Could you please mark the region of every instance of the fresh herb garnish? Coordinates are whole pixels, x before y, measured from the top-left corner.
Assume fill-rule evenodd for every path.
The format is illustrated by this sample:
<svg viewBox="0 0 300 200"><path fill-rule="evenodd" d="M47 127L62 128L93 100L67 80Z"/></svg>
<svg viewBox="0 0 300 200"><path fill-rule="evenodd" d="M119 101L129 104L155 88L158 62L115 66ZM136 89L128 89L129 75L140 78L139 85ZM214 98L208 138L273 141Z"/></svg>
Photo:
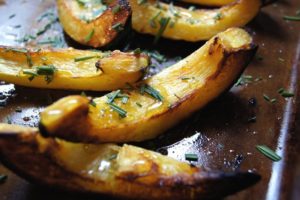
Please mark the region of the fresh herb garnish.
<svg viewBox="0 0 300 200"><path fill-rule="evenodd" d="M143 105L138 102L136 102L136 105L139 107L143 107L141 106Z"/></svg>
<svg viewBox="0 0 300 200"><path fill-rule="evenodd" d="M113 25L112 24L112 29L113 29L117 32L119 32L123 30L124 30L123 24L119 22L117 23Z"/></svg>
<svg viewBox="0 0 300 200"><path fill-rule="evenodd" d="M140 93L142 94L146 93L153 97L154 98L160 101L163 101L163 97L157 90L150 86L145 84L143 84L140 88Z"/></svg>
<svg viewBox="0 0 300 200"><path fill-rule="evenodd" d="M214 17L214 20L217 21L221 19L222 19L222 13L218 12Z"/></svg>
<svg viewBox="0 0 300 200"><path fill-rule="evenodd" d="M142 54L141 53L141 49L139 48L136 49L132 52L136 55Z"/></svg>
<svg viewBox="0 0 300 200"><path fill-rule="evenodd" d="M198 161L198 157L197 154L192 154L189 153L185 154L185 159L189 161Z"/></svg>
<svg viewBox="0 0 300 200"><path fill-rule="evenodd" d="M113 103L115 99L121 92L121 90L116 90L118 91L115 91L106 95L108 99L107 102L108 103Z"/></svg>
<svg viewBox="0 0 300 200"><path fill-rule="evenodd" d="M161 13L161 11L158 11L149 21L150 25L152 28L156 28L157 27L156 24L156 20Z"/></svg>
<svg viewBox="0 0 300 200"><path fill-rule="evenodd" d="M267 101L273 103L275 103L277 101L276 98L270 98L268 95L264 94L263 93L263 98Z"/></svg>
<svg viewBox="0 0 300 200"><path fill-rule="evenodd" d="M84 41L86 42L84 43L88 43L92 38L95 32L95 31L93 28L92 30L86 37Z"/></svg>
<svg viewBox="0 0 300 200"><path fill-rule="evenodd" d="M173 14L171 15L175 15L174 16L179 18L180 16L179 12L177 12L179 11L174 8L174 5L172 1L169 5L169 11Z"/></svg>
<svg viewBox="0 0 300 200"><path fill-rule="evenodd" d="M121 8L121 6L119 5L117 5L113 7L112 10L113 14L115 14L119 12Z"/></svg>
<svg viewBox="0 0 300 200"><path fill-rule="evenodd" d="M278 91L278 92L282 97L287 98L294 97L294 93L288 91L283 88L280 88Z"/></svg>
<svg viewBox="0 0 300 200"><path fill-rule="evenodd" d="M29 81L31 81L37 76L39 75L35 72L30 71L26 70L23 70L23 74L29 75L29 79L28 77Z"/></svg>
<svg viewBox="0 0 300 200"><path fill-rule="evenodd" d="M26 54L26 58L28 66L31 67L33 66L32 58L31 57L30 52L27 51Z"/></svg>
<svg viewBox="0 0 300 200"><path fill-rule="evenodd" d="M4 183L7 179L7 175L0 174L0 184Z"/></svg>
<svg viewBox="0 0 300 200"><path fill-rule="evenodd" d="M38 70L35 72L39 75L44 75L49 76L54 75L54 74L56 70L56 68L52 65L48 65L46 66L38 66L36 70Z"/></svg>
<svg viewBox="0 0 300 200"><path fill-rule="evenodd" d="M127 116L127 112L115 104L113 103L108 103L111 109L112 109L116 112L118 113L121 118L125 118Z"/></svg>
<svg viewBox="0 0 300 200"><path fill-rule="evenodd" d="M93 99L91 99L89 103L91 106L96 107L97 105Z"/></svg>
<svg viewBox="0 0 300 200"><path fill-rule="evenodd" d="M156 35L154 40L154 44L156 44L159 40L160 38L163 34L169 23L171 18L169 17L166 18L162 17L159 22L160 26L160 27Z"/></svg>
<svg viewBox="0 0 300 200"><path fill-rule="evenodd" d="M137 1L138 5L141 5L147 2L147 0L139 0Z"/></svg>
<svg viewBox="0 0 300 200"><path fill-rule="evenodd" d="M74 58L74 62L86 61L87 60L95 58L99 58L99 56L83 56L85 57L80 57Z"/></svg>
<svg viewBox="0 0 300 200"><path fill-rule="evenodd" d="M281 159L282 158L278 155L271 149L265 145L257 145L256 147L258 151L259 151L264 155L273 161L280 161Z"/></svg>
<svg viewBox="0 0 300 200"><path fill-rule="evenodd" d="M15 17L16 15L17 14L13 14L9 16L9 19L11 19Z"/></svg>
<svg viewBox="0 0 300 200"><path fill-rule="evenodd" d="M252 82L253 81L253 77L250 75L242 75L235 84L235 86L241 86Z"/></svg>
<svg viewBox="0 0 300 200"><path fill-rule="evenodd" d="M283 16L283 19L289 21L300 21L300 16Z"/></svg>

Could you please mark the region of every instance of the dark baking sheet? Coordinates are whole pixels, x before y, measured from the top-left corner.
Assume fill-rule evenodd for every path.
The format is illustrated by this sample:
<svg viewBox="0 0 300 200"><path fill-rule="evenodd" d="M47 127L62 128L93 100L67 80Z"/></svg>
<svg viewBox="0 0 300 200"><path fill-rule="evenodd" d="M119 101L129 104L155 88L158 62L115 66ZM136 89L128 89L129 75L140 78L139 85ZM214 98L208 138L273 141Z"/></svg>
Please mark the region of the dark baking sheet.
<svg viewBox="0 0 300 200"><path fill-rule="evenodd" d="M255 186L230 197L227 199L300 199L300 155L299 117L299 92L297 92L299 84L300 50L300 22L285 21L281 18L285 15L294 15L300 8L300 0L283 0L264 8L261 12L247 27L260 47L256 58L250 65L243 75L252 76L252 82L233 87L230 91L219 98L204 109L198 112L155 140L137 144L143 147L159 151L177 159L184 160L184 153L198 153L199 161L193 164L201 166L207 169L220 169L225 171L246 170L255 171L262 175L262 180ZM54 0L7 0L0 4L0 45L8 45L21 46L20 39L24 39L25 34L30 34L47 25L49 17L43 17L39 23L38 18L48 12L55 12ZM82 91L74 92L55 90L33 89L1 83L0 88L0 121L32 126L37 124L39 112L46 106L57 99L70 94L78 94ZM126 50L138 47L149 50L156 50L169 58L161 63L154 58L150 74L155 73L166 67L200 47L202 43L188 43L161 39L160 46L152 45L153 38L132 32L120 45L113 47ZM95 199L95 197L80 196L52 191L29 183L16 176L0 164L0 174L7 174L8 178L6 182L0 185L0 200L57 199ZM59 23L54 23L41 37L27 44L35 45L36 41L42 42L51 40L55 35L58 42L52 42L56 47L71 46L77 48L84 48L71 41L67 36L63 35ZM254 148L258 144L265 144L276 150L283 159L279 162L273 162L262 155ZM281 86L295 93L295 97L286 100L276 92ZM273 104L264 100L263 93L278 100ZM256 122L249 122L250 118L256 116ZM97 97L101 93L87 93Z"/></svg>

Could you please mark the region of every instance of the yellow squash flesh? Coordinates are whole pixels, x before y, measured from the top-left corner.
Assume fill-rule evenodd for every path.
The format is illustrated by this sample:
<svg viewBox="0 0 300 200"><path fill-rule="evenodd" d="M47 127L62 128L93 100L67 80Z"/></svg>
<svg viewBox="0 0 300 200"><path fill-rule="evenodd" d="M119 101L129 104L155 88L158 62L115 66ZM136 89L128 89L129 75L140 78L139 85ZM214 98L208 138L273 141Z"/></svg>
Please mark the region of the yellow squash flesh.
<svg viewBox="0 0 300 200"><path fill-rule="evenodd" d="M201 169L160 154L130 145L119 146L112 144L102 144L98 145L84 144L76 144L55 139L45 139L39 135L37 129L5 124L0 124L0 149L1 161L9 168L21 176L33 182L52 187L67 190L110 195L135 199L191 199L214 198L226 196L254 184L260 179L259 175L250 173L238 173L206 172Z"/></svg>
<svg viewBox="0 0 300 200"><path fill-rule="evenodd" d="M126 84L135 82L139 80L143 77L145 69L149 65L148 57L143 54L136 55L132 53L123 53L119 51L107 52L75 50L70 48L68 49L52 50L48 49L40 50L30 50L0 46L0 80L24 86L41 88L62 89L85 90L105 91L123 88ZM37 69L42 66L50 67L55 66L54 74L52 74L49 81L46 75L37 75Z"/></svg>
<svg viewBox="0 0 300 200"><path fill-rule="evenodd" d="M256 49L249 34L242 29L234 28L221 33L209 41L202 47L186 58L148 79L138 84L131 90L122 90L121 95L130 97L125 104L122 98L115 98L113 103L124 111L123 113L107 103L109 97L105 96L94 99L96 107L89 105L88 99L80 96L72 96L66 97L56 102L45 109L41 114L40 129L45 136L50 136L62 138L72 141L78 141L95 143L108 142L118 142L141 141L154 138L204 106L216 98L230 87L240 75L252 58L255 53ZM144 84L147 84L148 92L143 92L145 89ZM149 92L149 88L153 93Z"/></svg>
<svg viewBox="0 0 300 200"><path fill-rule="evenodd" d="M131 13L131 11L127 1L121 0L114 0L109 2L107 6L94 0L87 0L84 5L80 4L79 1L73 0L57 0L57 6L59 18L60 22L63 27L64 31L72 38L76 41L82 44L94 47L101 47L106 45L110 43L119 35L120 29L124 28L127 20ZM115 28L113 27L118 24L121 26Z"/></svg>
<svg viewBox="0 0 300 200"><path fill-rule="evenodd" d="M219 9L205 9L191 10L183 8L177 6L173 6L153 0L149 0L145 3L139 5L138 0L129 0L132 10L132 27L139 32L153 35L157 37L160 35L160 31L162 31L161 36L169 39L190 41L192 42L209 39L219 33L231 27L240 27L245 25L253 19L258 13L262 4L260 0L238 0L231 4L224 6ZM167 24L165 29L163 28L165 24Z"/></svg>

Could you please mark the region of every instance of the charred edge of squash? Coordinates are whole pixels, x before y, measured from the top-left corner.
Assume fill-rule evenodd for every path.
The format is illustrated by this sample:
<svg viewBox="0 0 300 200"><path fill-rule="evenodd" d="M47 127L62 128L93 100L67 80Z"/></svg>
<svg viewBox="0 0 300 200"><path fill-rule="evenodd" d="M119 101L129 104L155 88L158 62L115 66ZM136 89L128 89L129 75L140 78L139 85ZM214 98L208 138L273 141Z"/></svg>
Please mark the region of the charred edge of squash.
<svg viewBox="0 0 300 200"><path fill-rule="evenodd" d="M70 136L71 138L75 136L71 135L72 131L68 132L69 127L79 126L78 125L78 123L73 123L76 122L80 122L81 126L85 126L85 122L89 111L89 105L84 102L83 101L79 108L77 108L72 111L74 112L72 112L67 115L63 116L57 126L58 127L55 127L53 132L56 133L56 132L60 132L64 133L61 135L64 140L70 137L64 137L62 136ZM38 127L39 125L40 134L45 137L51 137L53 134L52 132L48 130L46 126L44 125L42 121L40 121Z"/></svg>

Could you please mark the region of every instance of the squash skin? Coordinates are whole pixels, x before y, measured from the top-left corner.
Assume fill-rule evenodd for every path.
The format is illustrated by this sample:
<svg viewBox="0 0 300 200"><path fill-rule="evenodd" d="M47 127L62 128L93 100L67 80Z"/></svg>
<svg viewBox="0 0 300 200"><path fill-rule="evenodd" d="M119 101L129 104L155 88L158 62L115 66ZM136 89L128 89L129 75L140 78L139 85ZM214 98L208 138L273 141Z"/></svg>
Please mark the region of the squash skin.
<svg viewBox="0 0 300 200"><path fill-rule="evenodd" d="M192 3L201 5L212 6L223 6L231 3L235 1L236 0L183 0L183 2Z"/></svg>
<svg viewBox="0 0 300 200"><path fill-rule="evenodd" d="M170 5L163 3L158 4L163 9L157 8L155 0L149 0L143 4L138 4L137 0L130 0L130 4L132 9L132 25L133 29L140 33L148 34L156 36L160 28L160 20L163 19L170 18L170 21L161 36L168 39L181 40L192 42L207 40L219 33L231 27L242 27L252 20L258 13L262 5L261 0L238 0L228 5L226 5L218 9L200 9L192 11L187 9L176 6L173 6L173 10L177 10L178 17L172 13ZM159 12L160 13L158 17L155 18Z"/></svg>
<svg viewBox="0 0 300 200"><path fill-rule="evenodd" d="M216 172L207 172L199 168L193 167L187 163L183 163L158 153L129 145L118 146L113 144L90 145L86 144L75 144L51 138L46 139L40 136L37 129L5 124L0 124L0 148L1 162L10 169L22 177L32 182L49 187L56 188L73 192L79 192L110 195L118 197L134 199L210 199L223 197L255 184L260 178L259 174L252 173L236 172L232 173ZM106 163L106 168L98 166L105 166L100 163Z"/></svg>
<svg viewBox="0 0 300 200"><path fill-rule="evenodd" d="M252 38L242 29L234 28L221 33L209 41L202 47L186 58L148 79L136 85L134 90L123 92L129 96L129 100L126 104L122 104L119 99L114 102L127 112L127 117L123 118L119 117L118 113L111 109L107 102L107 96L94 99L97 107L89 106L86 100L85 109L81 112L88 113L86 116L79 119L65 111L65 109L75 110L83 105L79 103L75 106L68 106L68 102L83 102L85 97L77 96L69 96L58 101L46 108L41 114L40 126L42 135L50 137L57 137L76 142L98 143L107 142L125 142L142 141L154 138L204 106L226 91L237 79L254 56L256 51L256 47L252 42ZM147 84L158 91L164 97L162 102L146 94L141 94L139 86L143 84ZM58 114L53 114L53 111L59 111ZM143 106L137 106L138 102ZM188 81L183 79L188 77Z"/></svg>
<svg viewBox="0 0 300 200"><path fill-rule="evenodd" d="M67 1L63 0L57 0L57 6L59 19L62 26L64 30L72 39L81 44L97 48L100 47L106 47L120 36L122 36L123 31L117 31L112 28L114 25L120 23L123 27L125 30L127 26L127 21L131 14L131 10L129 5L126 0L114 0L110 2L106 11L98 17L87 23L81 19L75 16L74 10L71 4L77 1L71 0ZM118 12L114 13L112 9L116 6L121 6ZM87 41L86 38L92 31L93 33L92 37Z"/></svg>
<svg viewBox="0 0 300 200"><path fill-rule="evenodd" d="M44 49L40 50L13 48L12 47L0 46L0 80L24 86L31 87L55 89L87 90L100 91L109 91L125 87L127 83L133 83L139 81L143 76L149 63L149 57L144 54L135 55L134 53L125 53L118 51L114 51L110 53L98 52L86 50L78 50L70 48L66 49ZM37 76L30 80L30 74L24 74L25 71L35 72L35 67L43 65L53 65L56 69L52 81L48 83L45 80L45 76ZM95 58L75 62L74 59L88 57L91 56ZM30 58L33 66L28 66L27 54ZM25 53L21 51L26 51Z"/></svg>

